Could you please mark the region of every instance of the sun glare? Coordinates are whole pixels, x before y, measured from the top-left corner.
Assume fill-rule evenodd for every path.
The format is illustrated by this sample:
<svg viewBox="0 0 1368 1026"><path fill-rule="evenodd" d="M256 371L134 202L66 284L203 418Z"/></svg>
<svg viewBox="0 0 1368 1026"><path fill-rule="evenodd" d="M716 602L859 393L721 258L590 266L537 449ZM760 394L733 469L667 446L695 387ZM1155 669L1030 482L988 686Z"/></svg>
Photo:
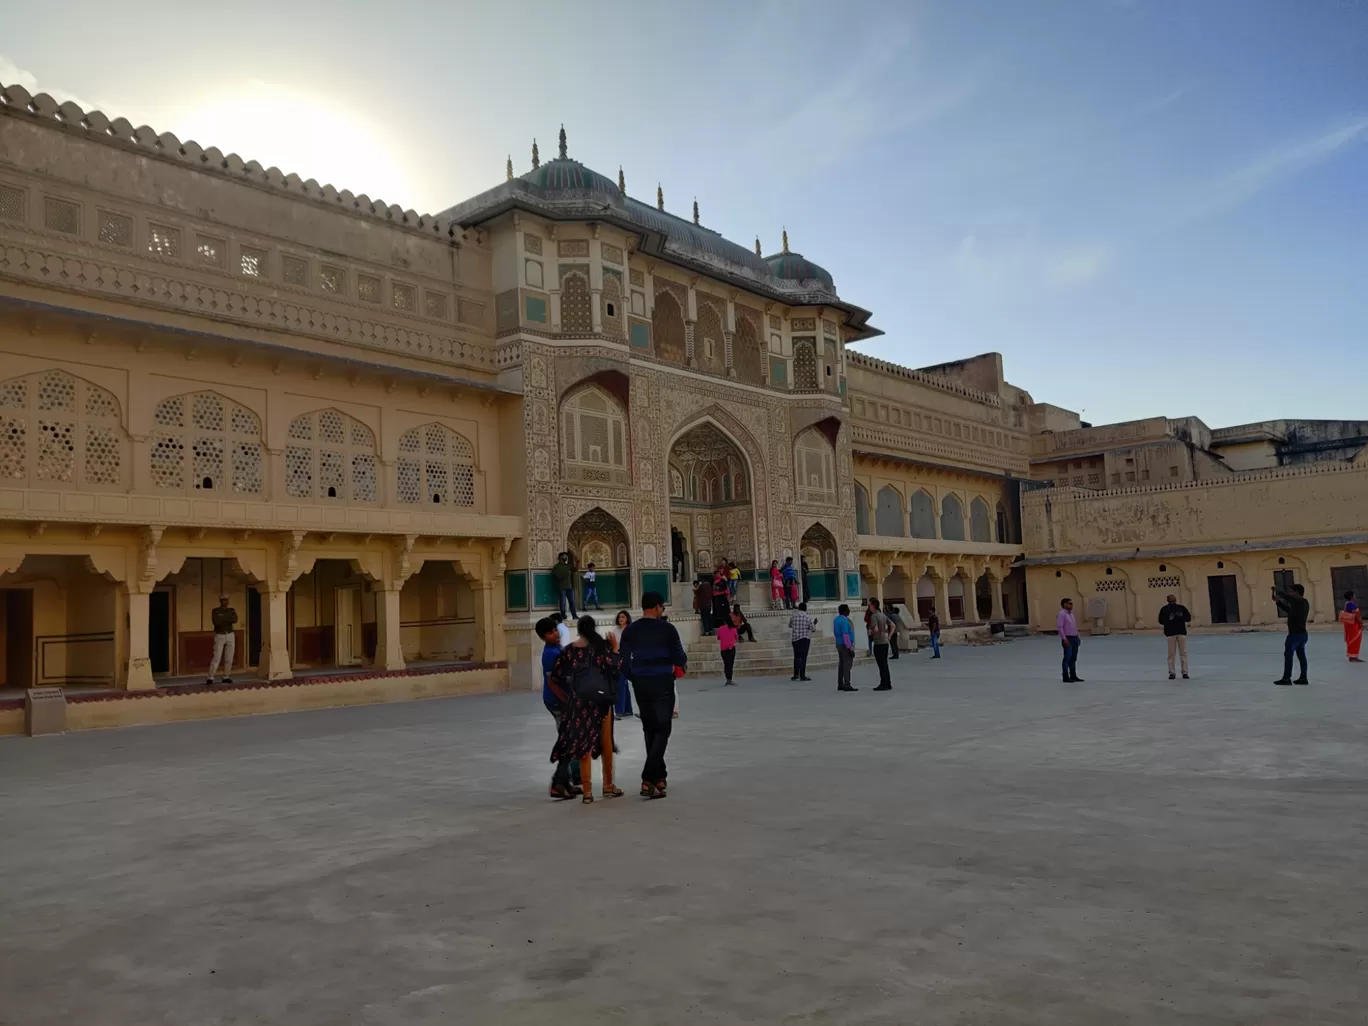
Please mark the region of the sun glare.
<svg viewBox="0 0 1368 1026"><path fill-rule="evenodd" d="M413 189L382 133L361 119L320 102L313 97L268 83L252 81L229 93L217 93L187 106L179 119L182 138L192 138L203 147L216 146L225 153L236 152L240 157L308 179L407 208L417 205Z"/></svg>

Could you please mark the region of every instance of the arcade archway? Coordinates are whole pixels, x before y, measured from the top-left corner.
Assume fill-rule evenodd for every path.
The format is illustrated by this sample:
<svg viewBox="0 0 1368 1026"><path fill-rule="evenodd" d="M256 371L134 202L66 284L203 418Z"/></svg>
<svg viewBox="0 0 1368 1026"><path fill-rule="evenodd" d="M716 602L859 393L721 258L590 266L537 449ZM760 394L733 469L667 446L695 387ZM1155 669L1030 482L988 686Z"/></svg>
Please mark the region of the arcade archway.
<svg viewBox="0 0 1368 1026"><path fill-rule="evenodd" d="M752 475L749 464L738 445L714 423L706 420L683 433L671 448L669 459L670 501L670 525L672 529L672 547L685 555L684 580L712 571L719 562L732 561L749 577L755 570L755 540Z"/></svg>
<svg viewBox="0 0 1368 1026"><path fill-rule="evenodd" d="M631 604L630 544L626 530L618 520L600 508L595 507L582 515L572 524L567 535L567 548L576 571L578 603L583 603L583 573L593 564L596 577L598 604L604 608L620 608Z"/></svg>

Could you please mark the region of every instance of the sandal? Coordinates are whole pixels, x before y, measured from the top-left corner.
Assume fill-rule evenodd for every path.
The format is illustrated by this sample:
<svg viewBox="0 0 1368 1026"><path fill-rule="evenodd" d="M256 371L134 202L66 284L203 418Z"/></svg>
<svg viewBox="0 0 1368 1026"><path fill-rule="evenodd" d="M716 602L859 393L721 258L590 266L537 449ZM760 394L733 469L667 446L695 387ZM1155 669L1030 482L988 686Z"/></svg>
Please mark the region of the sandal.
<svg viewBox="0 0 1368 1026"><path fill-rule="evenodd" d="M602 798L607 799L614 798L623 796L625 792L621 789L613 785L605 785L603 789Z"/></svg>
<svg viewBox="0 0 1368 1026"><path fill-rule="evenodd" d="M663 798L667 796L667 781L662 780L655 783L655 791L656 797Z"/></svg>
<svg viewBox="0 0 1368 1026"><path fill-rule="evenodd" d="M651 799L657 797L656 788L650 783L644 780L641 785L640 796L644 798Z"/></svg>
<svg viewBox="0 0 1368 1026"><path fill-rule="evenodd" d="M556 785L551 785L549 792L549 797L554 800L561 801L571 799L576 796L568 786Z"/></svg>
<svg viewBox="0 0 1368 1026"><path fill-rule="evenodd" d="M591 791L585 791L581 799L583 805L592 804L595 800Z"/></svg>

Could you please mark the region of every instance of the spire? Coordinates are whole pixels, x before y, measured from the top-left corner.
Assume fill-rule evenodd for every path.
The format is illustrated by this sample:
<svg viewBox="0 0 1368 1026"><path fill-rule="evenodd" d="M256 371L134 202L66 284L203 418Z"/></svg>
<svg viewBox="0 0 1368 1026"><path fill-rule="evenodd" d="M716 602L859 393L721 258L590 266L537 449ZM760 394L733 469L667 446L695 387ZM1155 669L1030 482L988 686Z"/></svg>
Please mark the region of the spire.
<svg viewBox="0 0 1368 1026"><path fill-rule="evenodd" d="M506 175L508 180L512 180L514 177L513 167L510 154L508 157L506 164Z"/></svg>
<svg viewBox="0 0 1368 1026"><path fill-rule="evenodd" d="M559 133L559 159L567 159L567 139L564 127L562 122Z"/></svg>
<svg viewBox="0 0 1368 1026"><path fill-rule="evenodd" d="M618 183L619 190L625 194L625 177L621 164L619 168Z"/></svg>
<svg viewBox="0 0 1368 1026"><path fill-rule="evenodd" d="M658 182L657 195L657 206L659 210L664 211L665 209L663 194L663 190Z"/></svg>
<svg viewBox="0 0 1368 1026"><path fill-rule="evenodd" d="M782 251L786 253L790 252L789 247L789 242L786 228L784 228L782 235Z"/></svg>
<svg viewBox="0 0 1368 1026"><path fill-rule="evenodd" d="M699 205L696 197L693 202L693 223L697 225L700 223Z"/></svg>
<svg viewBox="0 0 1368 1026"><path fill-rule="evenodd" d="M762 254L761 244L757 234L755 241L755 252L757 256L761 256Z"/></svg>
<svg viewBox="0 0 1368 1026"><path fill-rule="evenodd" d="M534 170L540 167L540 160L537 143L534 137L532 148L532 166Z"/></svg>

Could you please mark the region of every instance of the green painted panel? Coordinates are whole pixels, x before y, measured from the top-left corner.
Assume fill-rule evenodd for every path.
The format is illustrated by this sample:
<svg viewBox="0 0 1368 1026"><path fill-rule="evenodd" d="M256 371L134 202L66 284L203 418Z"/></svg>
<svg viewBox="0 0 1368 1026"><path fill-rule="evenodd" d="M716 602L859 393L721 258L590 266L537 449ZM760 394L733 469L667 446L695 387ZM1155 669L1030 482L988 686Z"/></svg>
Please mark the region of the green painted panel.
<svg viewBox="0 0 1368 1026"><path fill-rule="evenodd" d="M807 582L810 595L812 599L840 599L838 570L833 569L819 571L815 570L809 572Z"/></svg>
<svg viewBox="0 0 1368 1026"><path fill-rule="evenodd" d="M525 298L525 318L529 321L541 323L547 323L547 306L544 300L536 297L529 296Z"/></svg>
<svg viewBox="0 0 1368 1026"><path fill-rule="evenodd" d="M533 571L533 604L535 608L555 608L559 607L558 595L554 580L549 571Z"/></svg>
<svg viewBox="0 0 1368 1026"><path fill-rule="evenodd" d="M630 607L631 598L630 591L630 569L597 571L597 588L599 603L605 611L610 611L615 614L618 609ZM582 580L578 593L582 599L583 591Z"/></svg>
<svg viewBox="0 0 1368 1026"><path fill-rule="evenodd" d="M770 379L771 383L777 386L787 386L787 364L785 360L775 357L770 357Z"/></svg>
<svg viewBox="0 0 1368 1026"><path fill-rule="evenodd" d="M633 321L630 326L630 342L633 347L648 349L650 348L650 332L649 325L643 322Z"/></svg>
<svg viewBox="0 0 1368 1026"><path fill-rule="evenodd" d="M847 380L845 376L841 376L838 385L838 394L844 397L847 393Z"/></svg>
<svg viewBox="0 0 1368 1026"><path fill-rule="evenodd" d="M506 594L506 611L526 611L528 607L528 591L527 572L522 570L507 571L505 576Z"/></svg>
<svg viewBox="0 0 1368 1026"><path fill-rule="evenodd" d="M664 596L668 605L670 597L670 575L668 571L642 571L640 575L641 593L644 594L649 591L655 591Z"/></svg>
<svg viewBox="0 0 1368 1026"><path fill-rule="evenodd" d="M846 573L846 593L848 598L860 598L861 586L860 575L857 573Z"/></svg>

